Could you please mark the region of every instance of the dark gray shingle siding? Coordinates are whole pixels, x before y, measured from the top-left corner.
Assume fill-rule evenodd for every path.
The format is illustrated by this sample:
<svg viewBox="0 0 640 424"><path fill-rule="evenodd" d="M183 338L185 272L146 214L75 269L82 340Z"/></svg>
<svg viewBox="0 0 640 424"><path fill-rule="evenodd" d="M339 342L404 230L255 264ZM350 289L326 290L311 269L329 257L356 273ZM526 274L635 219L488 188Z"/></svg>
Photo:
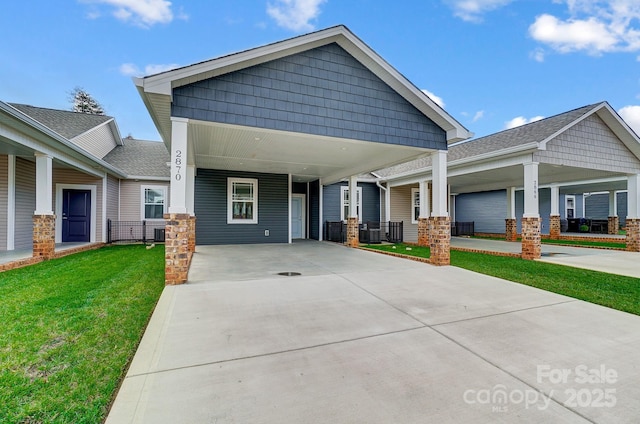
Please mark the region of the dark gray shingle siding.
<svg viewBox="0 0 640 424"><path fill-rule="evenodd" d="M446 133L432 121L335 43L175 89L171 115L186 118L327 136L446 150Z"/></svg>

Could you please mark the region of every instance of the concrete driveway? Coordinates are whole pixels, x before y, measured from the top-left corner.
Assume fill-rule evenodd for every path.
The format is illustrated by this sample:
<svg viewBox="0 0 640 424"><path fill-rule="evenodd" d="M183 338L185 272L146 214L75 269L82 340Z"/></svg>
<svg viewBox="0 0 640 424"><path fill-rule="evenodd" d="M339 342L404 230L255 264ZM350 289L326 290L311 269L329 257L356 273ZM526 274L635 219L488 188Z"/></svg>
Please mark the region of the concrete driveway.
<svg viewBox="0 0 640 424"><path fill-rule="evenodd" d="M438 267L327 243L301 242L290 245L230 246L198 246L186 286L166 287L106 423L492 423L496 422L633 423L640 421L640 317L452 267ZM300 272L301 276L278 276L278 272Z"/></svg>

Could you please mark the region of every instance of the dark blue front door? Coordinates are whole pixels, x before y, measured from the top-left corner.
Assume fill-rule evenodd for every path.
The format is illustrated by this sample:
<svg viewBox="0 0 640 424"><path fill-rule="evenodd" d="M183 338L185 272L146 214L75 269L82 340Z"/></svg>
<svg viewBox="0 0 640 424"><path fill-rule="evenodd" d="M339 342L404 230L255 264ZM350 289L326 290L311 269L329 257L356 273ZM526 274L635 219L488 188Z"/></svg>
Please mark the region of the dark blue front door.
<svg viewBox="0 0 640 424"><path fill-rule="evenodd" d="M62 238L62 242L90 242L91 213L91 190L70 190L64 189L63 194Z"/></svg>

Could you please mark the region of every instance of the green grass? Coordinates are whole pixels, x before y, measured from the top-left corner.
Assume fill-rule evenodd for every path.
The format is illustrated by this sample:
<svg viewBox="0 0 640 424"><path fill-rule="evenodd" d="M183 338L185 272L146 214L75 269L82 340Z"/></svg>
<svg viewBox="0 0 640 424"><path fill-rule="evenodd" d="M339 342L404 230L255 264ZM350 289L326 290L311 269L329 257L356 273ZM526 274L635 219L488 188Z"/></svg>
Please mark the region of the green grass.
<svg viewBox="0 0 640 424"><path fill-rule="evenodd" d="M557 244L575 246L598 247L608 247L626 249L626 243L624 242L617 243L613 242L596 241L586 240L560 240L542 239L540 243L547 244ZM504 241L504 238L492 237L484 237L474 236L470 238L489 240L495 240ZM519 241L522 239L518 238L517 240Z"/></svg>
<svg viewBox="0 0 640 424"><path fill-rule="evenodd" d="M488 275L531 286L627 312L640 315L640 279L636 278L616 275L535 261L529 261L518 258L497 256L451 250L451 265ZM407 245L397 244L395 249L390 245L368 245L369 248L422 257L429 257L429 247L410 246L410 250L406 250Z"/></svg>
<svg viewBox="0 0 640 424"><path fill-rule="evenodd" d="M77 254L24 268L0 273L0 423L99 423L104 419L110 403L139 342L152 311L164 286L164 250L161 246L148 250L143 246L114 246Z"/></svg>

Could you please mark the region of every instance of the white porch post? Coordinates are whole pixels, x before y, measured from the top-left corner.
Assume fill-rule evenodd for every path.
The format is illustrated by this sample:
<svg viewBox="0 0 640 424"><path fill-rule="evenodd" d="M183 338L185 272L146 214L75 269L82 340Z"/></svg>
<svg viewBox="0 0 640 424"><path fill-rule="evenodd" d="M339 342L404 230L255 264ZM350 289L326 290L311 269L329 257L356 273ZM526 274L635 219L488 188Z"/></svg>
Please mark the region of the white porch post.
<svg viewBox="0 0 640 424"><path fill-rule="evenodd" d="M292 242L292 186L292 174L288 174L288 197L287 201L288 209L288 243L291 244Z"/></svg>
<svg viewBox="0 0 640 424"><path fill-rule="evenodd" d="M192 253L195 249L195 220L190 217L187 205L187 198L189 174L187 165L188 155L188 119L172 117L171 148L170 154L171 166L170 195L168 212L165 216L166 221L165 236L165 284L171 285L186 283Z"/></svg>
<svg viewBox="0 0 640 424"><path fill-rule="evenodd" d="M516 209L515 194L516 190L515 187L507 187L506 192L506 207L507 205L505 224L505 237L506 241L517 241L517 226Z"/></svg>
<svg viewBox="0 0 640 424"><path fill-rule="evenodd" d="M6 246L7 250L15 250L15 178L16 174L15 169L16 168L15 155L8 155L8 172L7 179L8 183L7 192L7 244Z"/></svg>
<svg viewBox="0 0 640 424"><path fill-rule="evenodd" d="M626 240L627 250L636 252L640 252L640 174L628 175L627 188L627 205L628 209L626 221Z"/></svg>
<svg viewBox="0 0 640 424"><path fill-rule="evenodd" d="M617 235L619 228L619 220L617 208L617 193L612 189L609 193L609 203L608 226L608 234L613 235Z"/></svg>
<svg viewBox="0 0 640 424"><path fill-rule="evenodd" d="M616 192L612 190L613 191L609 191L609 215L607 216L617 216L617 199Z"/></svg>
<svg viewBox="0 0 640 424"><path fill-rule="evenodd" d="M431 153L432 165L432 184L433 198L431 206L432 210L429 228L430 262L435 265L450 265L450 244L451 234L450 219L448 211L447 156L448 152L444 150L439 150Z"/></svg>
<svg viewBox="0 0 640 424"><path fill-rule="evenodd" d="M391 221L391 204L390 206L391 198L391 187L389 183L387 181L387 184L385 194L385 219L387 222Z"/></svg>
<svg viewBox="0 0 640 424"><path fill-rule="evenodd" d="M430 193L428 183L429 182L424 180L419 182L419 218L428 218L430 215Z"/></svg>
<svg viewBox="0 0 640 424"><path fill-rule="evenodd" d="M522 259L537 259L541 257L541 221L539 213L538 190L538 162L530 162L524 164L524 212L522 222Z"/></svg>
<svg viewBox="0 0 640 424"><path fill-rule="evenodd" d="M353 247L358 247L359 243L359 222L357 210L357 177L352 175L349 179L349 202L347 224L347 234L346 241L348 246Z"/></svg>
<svg viewBox="0 0 640 424"><path fill-rule="evenodd" d="M561 224L559 206L559 199L560 197L559 186L555 186L555 185L550 187L551 195L551 201L550 224L550 238L555 239L559 239L561 232Z"/></svg>
<svg viewBox="0 0 640 424"><path fill-rule="evenodd" d="M45 259L52 259L55 253L55 216L52 208L53 200L52 157L48 155L37 152L35 153L36 163L36 207L33 217L33 256Z"/></svg>

